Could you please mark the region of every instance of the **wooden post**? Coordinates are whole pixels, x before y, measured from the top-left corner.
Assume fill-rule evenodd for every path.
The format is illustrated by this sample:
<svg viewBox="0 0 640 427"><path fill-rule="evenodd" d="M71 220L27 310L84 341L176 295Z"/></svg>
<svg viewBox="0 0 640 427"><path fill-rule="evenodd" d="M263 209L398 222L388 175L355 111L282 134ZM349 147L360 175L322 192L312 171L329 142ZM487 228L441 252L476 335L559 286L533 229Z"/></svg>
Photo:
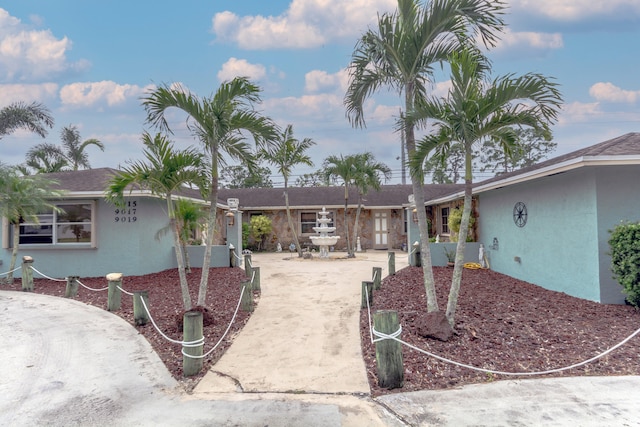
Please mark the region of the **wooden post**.
<svg viewBox="0 0 640 427"><path fill-rule="evenodd" d="M139 326L147 324L149 320L149 315L142 302L143 301L147 308L149 308L148 291L133 291L133 303L134 321L137 326Z"/></svg>
<svg viewBox="0 0 640 427"><path fill-rule="evenodd" d="M251 285L252 290L261 290L260 275L260 267L252 267L252 280L253 278Z"/></svg>
<svg viewBox="0 0 640 427"><path fill-rule="evenodd" d="M252 274L252 261L251 254L245 254L244 257L244 266L246 277L251 278Z"/></svg>
<svg viewBox="0 0 640 427"><path fill-rule="evenodd" d="M373 300L373 293L374 281L362 281L362 289L361 308L366 308L372 304Z"/></svg>
<svg viewBox="0 0 640 427"><path fill-rule="evenodd" d="M78 290L78 285L79 287L78 280L79 276L68 276L67 278L67 282L65 290L65 298L72 298L76 297Z"/></svg>
<svg viewBox="0 0 640 427"><path fill-rule="evenodd" d="M399 388L403 386L404 379L403 376L404 371L401 344L397 341L390 339L385 339L375 343L376 357L378 376L378 382L380 386L388 389ZM398 315L396 311L386 310L381 310L374 313L374 330L386 334L392 334L399 330L399 326Z"/></svg>
<svg viewBox="0 0 640 427"><path fill-rule="evenodd" d="M33 292L34 289L32 265L34 260L31 256L23 256L22 261L22 275L21 273L22 281L22 291L27 292Z"/></svg>
<svg viewBox="0 0 640 427"><path fill-rule="evenodd" d="M412 255L413 260L412 258L411 265L413 266L420 267L421 265L421 253L419 250L415 250Z"/></svg>
<svg viewBox="0 0 640 427"><path fill-rule="evenodd" d="M389 252L388 255L388 269L389 275L394 275L396 274L395 265L395 252Z"/></svg>
<svg viewBox="0 0 640 427"><path fill-rule="evenodd" d="M379 290L381 286L381 282L382 268L380 267L373 267L372 276L373 286L374 290Z"/></svg>
<svg viewBox="0 0 640 427"><path fill-rule="evenodd" d="M108 300L107 311L116 311L120 309L121 305L121 295L122 293L120 289L122 285L122 273L110 273L105 276L108 281Z"/></svg>
<svg viewBox="0 0 640 427"><path fill-rule="evenodd" d="M196 311L185 312L183 319L183 342L194 342L203 338L203 313ZM183 346L183 375L186 377L196 375L201 371L203 364L203 358L197 356L203 356L203 343L196 346ZM195 358L188 356L196 356Z"/></svg>
<svg viewBox="0 0 640 427"><path fill-rule="evenodd" d="M251 281L245 281L241 283L241 288L245 290L242 295L241 306L242 310L248 312L253 312L253 295L251 287Z"/></svg>

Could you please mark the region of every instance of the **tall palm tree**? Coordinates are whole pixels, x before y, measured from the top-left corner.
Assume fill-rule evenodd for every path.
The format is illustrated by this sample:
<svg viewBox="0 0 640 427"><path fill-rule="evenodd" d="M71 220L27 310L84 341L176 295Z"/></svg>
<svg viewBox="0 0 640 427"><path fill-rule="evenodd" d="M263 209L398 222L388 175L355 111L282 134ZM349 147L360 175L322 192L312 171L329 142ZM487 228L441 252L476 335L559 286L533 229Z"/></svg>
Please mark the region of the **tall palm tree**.
<svg viewBox="0 0 640 427"><path fill-rule="evenodd" d="M61 129L61 137L63 145L63 155L67 162L71 170L75 171L81 168L90 169L90 165L88 155L85 150L90 145L94 145L104 152L104 144L97 139L93 138L81 141L80 134L76 126L70 125Z"/></svg>
<svg viewBox="0 0 640 427"><path fill-rule="evenodd" d="M41 176L22 176L15 167L0 164L0 217L5 217L12 226L12 252L7 280L10 284L13 280L13 271L15 267L19 248L21 223L25 221L39 223L39 214L48 211L60 211L53 202L54 199L63 196L63 191L53 189L55 181L46 179Z"/></svg>
<svg viewBox="0 0 640 427"><path fill-rule="evenodd" d="M416 173L433 150L437 156L445 155L451 144L460 144L464 150L464 170L465 186L463 211L456 253L455 265L446 313L449 322L453 327L463 267L464 251L469 226L472 203L472 165L475 145L479 147L486 141L494 141L507 153L514 149L518 138L517 130L525 126L541 132L548 139L552 138L549 125L556 120L562 99L556 83L539 74L529 73L519 77L512 74L489 80L490 64L478 49L468 48L450 55L452 87L446 99L429 98L418 102L411 120L422 121L429 119L435 122L435 130L419 141L414 154L410 161L412 170Z"/></svg>
<svg viewBox="0 0 640 427"><path fill-rule="evenodd" d="M336 178L342 180L344 187L344 213L343 218L347 248L347 254L348 258L355 257L350 240L347 214L349 193L349 187L354 183L356 170L354 165L355 159L355 155L341 156L343 155L337 156L333 155L326 158L324 164L325 180L336 179Z"/></svg>
<svg viewBox="0 0 640 427"><path fill-rule="evenodd" d="M81 142L80 134L76 126L70 125L61 130L62 147L49 143L44 143L38 144L27 151L25 164L21 165L21 169L28 175L31 169L36 173L49 173L70 170L76 171L81 168L89 169L90 165L88 155L85 150L90 145L94 145L104 151L104 145L97 139L92 138Z"/></svg>
<svg viewBox="0 0 640 427"><path fill-rule="evenodd" d="M363 196L367 194L370 189L380 190L382 182L380 177L384 178L385 182L391 178L391 170L386 164L376 161L372 153L367 152L354 155L354 186L358 191L358 203L354 228L352 244L355 246L357 241L359 220L361 212Z"/></svg>
<svg viewBox="0 0 640 427"><path fill-rule="evenodd" d="M12 133L18 129L23 128L35 133L44 138L47 134L47 128L52 128L54 123L53 117L47 107L40 103L34 102L30 104L26 104L22 102L17 102L0 109L0 140L4 136Z"/></svg>
<svg viewBox="0 0 640 427"><path fill-rule="evenodd" d="M192 309L192 304L185 272L184 259L180 237L180 232L174 208L172 197L177 192L185 185L190 184L202 185L202 156L192 148L178 151L173 149L173 144L161 134L157 134L152 138L146 131L143 135L143 142L145 146L143 153L146 161L135 161L116 174L110 181L107 191L107 199L117 205L124 204L124 193L135 185L148 189L154 194L166 198L168 216L174 239L174 245L184 308L186 312Z"/></svg>
<svg viewBox="0 0 640 427"><path fill-rule="evenodd" d="M144 98L142 103L147 113L146 122L170 133L172 132L166 118L166 111L172 108L178 108L187 114L187 125L192 134L202 143L208 162L209 183L206 193L209 197L210 211L201 280L199 286L198 305L204 305L207 289L209 269L216 218L216 207L218 196L220 168L225 165L227 157L252 167L256 161L242 131L250 133L259 147L276 140L278 127L269 119L262 116L253 109L253 104L260 102L260 89L246 78L238 77L230 81L223 82L213 96L201 98L179 85L158 87L150 94Z"/></svg>
<svg viewBox="0 0 640 427"><path fill-rule="evenodd" d="M410 112L417 100L425 98L433 81L433 66L447 60L450 54L473 39L473 32L481 38L486 45L494 45L497 33L504 25L500 16L504 8L503 1L469 0L432 0L423 7L419 0L398 0L398 9L394 13L380 15L376 28L366 31L356 44L349 67L350 81L345 98L347 115L353 126L365 127L364 106L367 98L383 87L389 87L404 95L404 112ZM428 311L438 311L429 247L426 212L424 207L423 175L415 171L411 177L417 212L420 234L421 254ZM410 122L403 128L407 159L415 152L415 127Z"/></svg>
<svg viewBox="0 0 640 427"><path fill-rule="evenodd" d="M293 137L293 129L292 125L288 125L280 135L276 144L272 150L263 150L262 156L270 163L277 167L278 172L283 176L284 182L284 193L287 218L289 226L292 231L294 243L298 252L299 257L302 257L302 251L294 225L290 211L288 192L288 183L292 170L295 165L302 164L309 166L313 166L313 162L306 151L316 143L309 138L299 140Z"/></svg>

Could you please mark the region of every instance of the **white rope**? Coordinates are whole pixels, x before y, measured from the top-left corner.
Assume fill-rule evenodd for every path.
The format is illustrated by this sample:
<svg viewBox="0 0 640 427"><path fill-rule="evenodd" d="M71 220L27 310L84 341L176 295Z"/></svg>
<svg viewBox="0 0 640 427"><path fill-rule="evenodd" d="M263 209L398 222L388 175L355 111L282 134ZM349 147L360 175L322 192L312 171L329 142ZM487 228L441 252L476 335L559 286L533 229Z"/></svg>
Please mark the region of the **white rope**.
<svg viewBox="0 0 640 427"><path fill-rule="evenodd" d="M235 257L239 260L242 261L242 258L238 255L236 253L234 249L232 252Z"/></svg>
<svg viewBox="0 0 640 427"><path fill-rule="evenodd" d="M253 270L251 280L251 284L253 285L256 274L256 272L257 271ZM244 288L243 286L243 290L244 292Z"/></svg>
<svg viewBox="0 0 640 427"><path fill-rule="evenodd" d="M409 256L413 254L415 251L416 253L417 248L415 248L410 252L409 252L408 256L409 254Z"/></svg>
<svg viewBox="0 0 640 427"><path fill-rule="evenodd" d="M23 267L19 266L17 267L12 270L2 273L0 273L0 277L1 276L7 275L16 271L22 268Z"/></svg>
<svg viewBox="0 0 640 427"><path fill-rule="evenodd" d="M565 371L585 365L594 361L610 353L625 344L635 336L640 333L640 328L623 340L617 344L603 352L589 359L572 365L543 371L531 372L509 372L493 370L481 368L451 360L419 348L398 338L402 330L401 324L398 330L390 334L385 334L375 330L371 324L370 311L369 312L369 321L371 342L373 343L388 339L392 339L406 346L426 355L441 361L465 368L485 373L509 376L532 376L543 375ZM370 310L369 303L367 298L367 308ZM373 336L379 337L373 340Z"/></svg>
<svg viewBox="0 0 640 427"><path fill-rule="evenodd" d="M370 326L369 330L370 340L373 344L374 343L373 332L372 333L373 328L371 326L372 322L371 321L371 317L370 306L369 301L368 290L366 286L364 286L365 294L367 302L368 321L368 325Z"/></svg>
<svg viewBox="0 0 640 427"><path fill-rule="evenodd" d="M376 276L377 278L378 272L381 270L375 269L374 268L374 272L372 280L375 282L376 280Z"/></svg>
<svg viewBox="0 0 640 427"><path fill-rule="evenodd" d="M119 290L126 294L130 296L133 296L134 294L125 290L121 287L120 286L116 286Z"/></svg>
<svg viewBox="0 0 640 427"><path fill-rule="evenodd" d="M150 319L152 324L162 337L166 339L166 340L175 344L179 344L185 347L196 347L204 344L204 336L197 340L187 342L183 341L177 340L172 339L163 333L157 325L154 320L144 300L144 298L140 298L140 299L145 310Z"/></svg>
<svg viewBox="0 0 640 427"><path fill-rule="evenodd" d="M62 282L66 282L67 279L58 279L50 277L37 270L36 268L32 266L32 270L37 273L41 276L47 279L54 281Z"/></svg>
<svg viewBox="0 0 640 427"><path fill-rule="evenodd" d="M248 264L249 269L250 268L254 268L252 266L252 263L251 258L247 258L246 260Z"/></svg>
<svg viewBox="0 0 640 427"><path fill-rule="evenodd" d="M219 340L209 351L205 353L201 356L190 355L185 353L183 348L182 353L183 355L194 359L199 359L204 358L208 356L220 345L230 329L235 320L237 314L241 303L243 294L245 290L245 287L242 288L239 300L233 316L227 328L222 336Z"/></svg>
<svg viewBox="0 0 640 427"><path fill-rule="evenodd" d="M76 280L81 286L88 290L98 292L106 290L108 290L108 286L103 288L98 289L89 287L83 284L80 280Z"/></svg>

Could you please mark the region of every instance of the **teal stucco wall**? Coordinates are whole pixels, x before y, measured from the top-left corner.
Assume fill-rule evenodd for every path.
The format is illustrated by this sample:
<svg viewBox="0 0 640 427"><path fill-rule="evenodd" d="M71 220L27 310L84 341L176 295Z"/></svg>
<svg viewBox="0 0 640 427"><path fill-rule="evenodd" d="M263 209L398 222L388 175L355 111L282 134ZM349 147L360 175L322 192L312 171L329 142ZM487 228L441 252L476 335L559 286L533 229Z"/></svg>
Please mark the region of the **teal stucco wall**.
<svg viewBox="0 0 640 427"><path fill-rule="evenodd" d="M479 197L479 226L480 240L488 251L491 268L495 271L551 289L589 300L600 301L596 190L596 184L593 171L581 169L481 193ZM513 217L514 205L518 202L524 202L527 208L527 224L523 227L516 226Z"/></svg>
<svg viewBox="0 0 640 427"><path fill-rule="evenodd" d="M159 239L155 238L156 232L167 225L166 201L148 197L131 197L126 200L132 202L131 211L124 215L116 213L116 208L102 200L95 200L95 248L88 245L61 245L55 248L45 245L21 245L19 249L17 265L21 264L22 257L26 255L34 258L34 268L52 278L62 278L72 275L83 277L100 277L112 272L119 272L125 275L142 275L176 267L176 261L172 235L167 233ZM228 266L228 250L223 245L222 249L214 246L212 254L212 266ZM12 248L1 248L0 253L0 272L8 271ZM202 266L202 259L192 259L192 266ZM3 228L0 231L0 239L7 230ZM19 270L14 273L14 277L21 277ZM78 201L89 202L86 198Z"/></svg>

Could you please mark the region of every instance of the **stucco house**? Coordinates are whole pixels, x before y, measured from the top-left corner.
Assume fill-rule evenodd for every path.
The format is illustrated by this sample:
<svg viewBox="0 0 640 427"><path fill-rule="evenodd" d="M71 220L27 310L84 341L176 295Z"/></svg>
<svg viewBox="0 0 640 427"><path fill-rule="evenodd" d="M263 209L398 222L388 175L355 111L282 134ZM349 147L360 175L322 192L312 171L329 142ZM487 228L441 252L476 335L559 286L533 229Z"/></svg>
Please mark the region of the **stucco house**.
<svg viewBox="0 0 640 427"><path fill-rule="evenodd" d="M640 133L629 133L613 139L545 161L530 167L506 174L475 184L473 191L476 204L476 221L479 242L483 243L489 255L491 269L496 271L550 289L567 293L573 296L604 303L624 303L622 288L612 277L608 241L611 229L622 221L640 221ZM443 206L448 206L460 200L463 194L462 190L440 198L428 200L427 205L437 214Z"/></svg>
<svg viewBox="0 0 640 427"><path fill-rule="evenodd" d="M362 250L375 249L400 249L407 241L407 231L412 219L408 209L409 203L409 195L413 193L411 185L385 185L378 191L371 191L362 197L362 207L357 229ZM329 212L333 222L328 225L336 227L335 235L341 236L335 247L336 250L346 250L346 239L344 235L344 208L345 200L344 187L340 186L330 187L288 187L289 203L294 226L302 247L311 247L310 236L318 234L312 228L320 225L317 222L318 213L323 207ZM283 188L247 188L243 189L221 189L219 199L238 198L243 222L249 222L253 215L265 215L272 220L273 232L266 241L266 250L274 250L279 242L283 248L287 248L294 239L287 220ZM434 184L424 186L425 200L435 199L455 192L463 187L459 184ZM348 197L347 216L350 237L352 241L359 196L355 189L350 188Z"/></svg>
<svg viewBox="0 0 640 427"><path fill-rule="evenodd" d="M55 202L64 212L58 213L52 211L39 214L39 224L25 223L21 225L18 264L24 254L34 258L34 268L51 277L62 277L73 275L84 277L102 276L112 272L120 272L125 275L138 275L156 272L177 266L172 237L168 234L159 239L154 238L157 232L168 224L166 201L145 190L135 189L130 193L125 193L126 205L123 209L106 202L104 195L108 182L117 170L108 168L46 174L45 176L58 182L56 188L66 191L64 198ZM219 211L217 230L223 231L215 236L216 245L212 249L212 266L229 266L227 240L234 242L239 249L239 228L226 226L224 213L229 207L221 203L216 207ZM1 248L0 253L0 271L8 270L12 249L12 228L4 217L0 233ZM193 267L202 267L202 247L189 247ZM205 204L197 191L186 191L180 196ZM20 278L20 271L16 271L15 276Z"/></svg>

